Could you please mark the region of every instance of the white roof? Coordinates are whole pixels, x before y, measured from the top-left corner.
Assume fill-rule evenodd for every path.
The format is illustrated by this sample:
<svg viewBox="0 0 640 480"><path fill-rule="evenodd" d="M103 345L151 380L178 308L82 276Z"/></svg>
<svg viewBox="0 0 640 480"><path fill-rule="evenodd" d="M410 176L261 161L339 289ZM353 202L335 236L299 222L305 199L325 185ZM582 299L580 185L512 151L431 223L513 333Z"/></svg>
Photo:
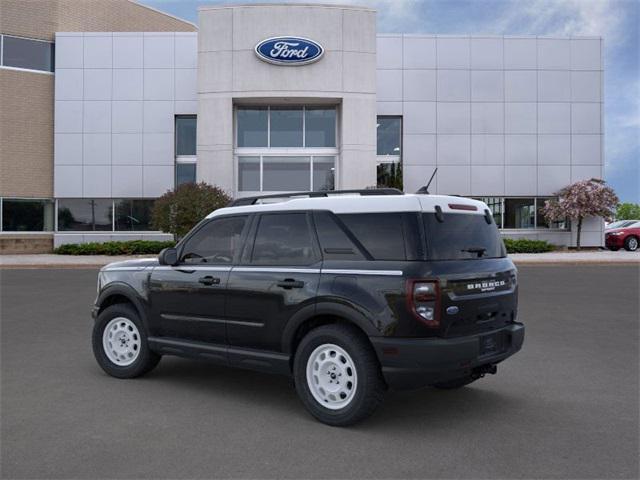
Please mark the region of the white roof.
<svg viewBox="0 0 640 480"><path fill-rule="evenodd" d="M407 194L403 195L369 195L363 196L356 194L337 194L326 197L305 197L283 198L276 201L269 199L269 203L220 208L209 214L206 218L211 218L223 215L242 213L268 212L306 210L328 210L337 214L348 213L410 212L435 212L435 207L439 205L444 213L451 213L482 214L488 208L484 202L463 197L452 196ZM477 210L466 210L450 207L457 205L474 206Z"/></svg>

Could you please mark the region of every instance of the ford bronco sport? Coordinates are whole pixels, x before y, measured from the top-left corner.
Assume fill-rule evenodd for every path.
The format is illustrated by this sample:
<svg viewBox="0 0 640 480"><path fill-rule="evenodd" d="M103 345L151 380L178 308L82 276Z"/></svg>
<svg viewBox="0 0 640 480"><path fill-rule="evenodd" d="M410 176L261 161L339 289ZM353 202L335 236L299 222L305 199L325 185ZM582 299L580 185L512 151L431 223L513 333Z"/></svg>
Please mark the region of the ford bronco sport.
<svg viewBox="0 0 640 480"><path fill-rule="evenodd" d="M525 327L517 321L517 273L508 257L493 218L485 203L461 197L407 194L384 189L344 192L317 192L238 199L226 208L215 210L175 246L164 250L157 259L143 259L109 264L99 272L92 343L97 362L109 375L128 379L152 371L163 355L177 355L292 376L303 405L319 420L330 425L350 425L370 415L379 405L387 388L403 389L430 386L447 389L459 388L496 371L496 365L522 348Z"/></svg>

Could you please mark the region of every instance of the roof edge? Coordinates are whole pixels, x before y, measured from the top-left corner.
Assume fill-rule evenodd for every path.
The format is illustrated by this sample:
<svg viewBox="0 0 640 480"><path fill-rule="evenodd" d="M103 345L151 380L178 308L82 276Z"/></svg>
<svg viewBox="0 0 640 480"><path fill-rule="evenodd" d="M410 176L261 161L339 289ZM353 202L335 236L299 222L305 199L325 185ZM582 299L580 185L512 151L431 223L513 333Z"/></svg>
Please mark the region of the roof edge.
<svg viewBox="0 0 640 480"><path fill-rule="evenodd" d="M219 9L236 8L265 7L316 7L331 8L347 10L360 10L374 12L378 11L374 8L363 5L353 4L321 3L305 2L307 3L277 2L266 2L262 3L230 3L215 5L203 5L198 7L198 11L215 10Z"/></svg>
<svg viewBox="0 0 640 480"><path fill-rule="evenodd" d="M198 27L197 24L176 16L155 8L144 4L137 0L128 0L129 2L146 9L173 19L181 22L191 26L194 28L194 31L198 31Z"/></svg>

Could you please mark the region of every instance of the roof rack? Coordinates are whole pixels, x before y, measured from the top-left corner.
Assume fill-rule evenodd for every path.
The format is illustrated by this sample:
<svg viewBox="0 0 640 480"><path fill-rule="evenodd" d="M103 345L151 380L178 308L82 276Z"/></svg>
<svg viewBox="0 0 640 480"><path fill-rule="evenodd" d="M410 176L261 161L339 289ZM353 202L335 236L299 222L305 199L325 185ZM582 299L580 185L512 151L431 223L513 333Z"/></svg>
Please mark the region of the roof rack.
<svg viewBox="0 0 640 480"><path fill-rule="evenodd" d="M233 200L226 206L229 207L255 205L259 201L265 199L283 199L301 197L314 198L345 194L358 194L362 196L383 195L404 195L404 192L395 188L379 188L377 189L365 189L343 190L318 191L296 192L280 194L273 194L260 196L246 197Z"/></svg>

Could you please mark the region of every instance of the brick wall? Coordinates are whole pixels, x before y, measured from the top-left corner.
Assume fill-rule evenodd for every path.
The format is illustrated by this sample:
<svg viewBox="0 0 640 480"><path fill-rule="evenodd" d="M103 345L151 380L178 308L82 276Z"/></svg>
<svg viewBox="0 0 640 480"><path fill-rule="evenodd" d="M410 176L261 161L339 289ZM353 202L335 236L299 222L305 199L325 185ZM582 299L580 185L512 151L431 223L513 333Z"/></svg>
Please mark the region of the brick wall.
<svg viewBox="0 0 640 480"><path fill-rule="evenodd" d="M40 198L53 197L53 121L54 81L52 75L0 69L0 181L0 196L11 197ZM196 26L153 10L128 0L0 0L0 33L53 41L55 32L66 31L196 31Z"/></svg>

